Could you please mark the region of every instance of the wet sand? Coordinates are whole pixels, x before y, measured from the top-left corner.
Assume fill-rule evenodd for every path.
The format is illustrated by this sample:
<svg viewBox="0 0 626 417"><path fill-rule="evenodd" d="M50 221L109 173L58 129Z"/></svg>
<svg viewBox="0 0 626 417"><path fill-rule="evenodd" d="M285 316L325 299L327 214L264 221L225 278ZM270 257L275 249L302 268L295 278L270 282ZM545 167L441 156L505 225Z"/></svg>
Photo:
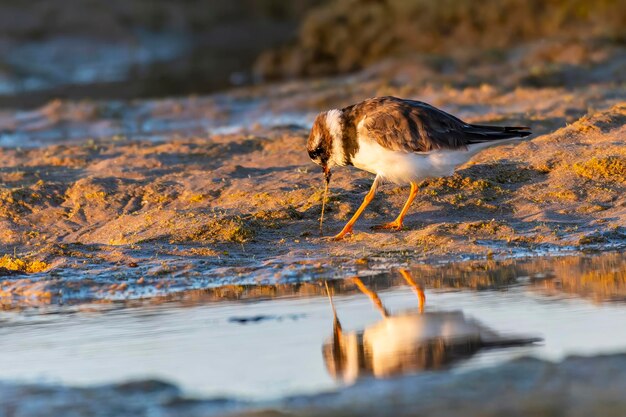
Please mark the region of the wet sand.
<svg viewBox="0 0 626 417"><path fill-rule="evenodd" d="M54 101L35 111L1 110L0 119L0 301L3 311L2 330L58 315L60 324L89 311L124 315L133 308L197 309L226 300L256 303L266 298L325 295L321 282L331 279L331 288L349 297L359 293L348 278L357 275L374 289L396 279L379 275L406 266L430 290L494 289L489 304L499 304L498 292L520 285L547 306L573 298L606 319L604 305L621 310L624 297L624 258L618 253L626 247L626 54L619 44L591 40L574 44L545 41L512 49L504 56L480 55L441 59L431 56L391 60L353 75L248 88L211 96L125 102ZM2 382L0 389L1 412L37 416L51 408L117 415L202 415L270 408L267 415L357 414L377 403L376 414L391 415L414 412L426 415L455 414L461 406L478 415L500 415L511 409L549 413L568 404L567 415L601 410L603 415L623 415L624 359L598 348L585 352L593 357L562 359L578 350L564 351L557 364L527 358L468 373L441 372L360 385L332 394L283 399L276 403L247 403L233 398L192 400L178 386L152 381L93 387ZM347 105L367 97L386 94L425 100L472 122L531 126L535 133L529 140L484 151L450 177L424 180L401 232L372 231L369 227L395 218L409 190L386 184L355 227L355 235L341 242L329 241L353 213L372 183L371 175L349 168L335 170L323 237L318 230L322 191L322 174L303 149L313 116L320 110ZM559 326L564 322L546 314L543 324ZM428 392L432 400L415 402L415 392ZM600 260L585 254L613 250ZM534 263L517 260L545 256Z"/></svg>
<svg viewBox="0 0 626 417"><path fill-rule="evenodd" d="M626 95L621 78L626 71L626 54L619 47L592 43L564 47L556 59L547 53L558 47L552 43L534 44L514 50L501 61L470 65L464 60L453 61L457 70L441 75L420 60L393 61L351 76L245 89L209 97L129 102L53 102L35 112L0 111L0 142L8 145L0 150L0 243L5 257L0 263L0 274L42 273L2 282L3 299L23 299L28 302L139 298L230 283L290 282L322 277L342 277L360 271L416 262L492 257L503 258L623 247L626 241ZM320 169L309 161L304 149L309 123L317 110L348 104L365 96L391 94L428 101L472 122L531 126L535 133L529 140L483 151L451 177L423 180L402 232L372 231L370 227L395 218L409 190L386 184L355 227L355 235L341 242L330 242L318 232L322 193ZM335 170L323 234L330 236L339 231L361 201L373 180L370 174L348 168ZM529 79L543 65L559 74L551 85L530 85ZM492 73L508 74L495 84ZM536 67L520 65L534 58Z"/></svg>

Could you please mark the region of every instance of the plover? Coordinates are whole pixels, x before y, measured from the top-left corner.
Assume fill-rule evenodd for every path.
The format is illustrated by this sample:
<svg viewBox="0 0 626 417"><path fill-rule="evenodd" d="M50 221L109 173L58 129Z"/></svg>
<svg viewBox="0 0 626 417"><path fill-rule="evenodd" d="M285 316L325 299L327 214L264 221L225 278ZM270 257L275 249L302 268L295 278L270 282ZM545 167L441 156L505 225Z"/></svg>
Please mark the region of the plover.
<svg viewBox="0 0 626 417"><path fill-rule="evenodd" d="M330 179L331 169L335 166L351 166L375 174L375 179L362 204L340 232L333 238L338 240L353 232L353 225L373 198L381 181L387 181L400 185L411 185L410 194L399 215L393 222L381 225L375 228L401 230L405 216L418 191L418 182L423 179L452 175L456 167L465 163L480 150L522 138L531 134L529 127L493 126L470 124L427 103L393 97L377 97L340 109L334 109L321 113L316 117L307 142L307 150L311 159L323 169L327 186Z"/></svg>
<svg viewBox="0 0 626 417"><path fill-rule="evenodd" d="M405 310L394 314L387 311L376 291L369 289L357 276L349 280L362 292L368 296L383 318L379 321L371 324L361 330L353 331L343 330L327 284L326 288L333 315L333 335L324 344L322 348L324 362L331 376L346 383L352 383L362 376L372 376L379 378L445 368L471 357L483 349L502 348L531 345L542 339L523 335L500 335L482 324L464 315L462 311L434 311L424 312L425 297L423 288L414 281L409 271L400 269L401 275L418 297L418 310Z"/></svg>

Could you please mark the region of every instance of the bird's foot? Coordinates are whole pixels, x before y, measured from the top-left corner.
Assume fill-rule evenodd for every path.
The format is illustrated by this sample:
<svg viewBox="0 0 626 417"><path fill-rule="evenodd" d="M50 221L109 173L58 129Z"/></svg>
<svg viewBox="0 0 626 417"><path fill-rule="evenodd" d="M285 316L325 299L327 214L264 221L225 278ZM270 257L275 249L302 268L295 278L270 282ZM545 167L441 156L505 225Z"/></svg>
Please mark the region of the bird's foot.
<svg viewBox="0 0 626 417"><path fill-rule="evenodd" d="M397 221L393 221L393 222L383 224L374 226L371 228L374 230L392 230L399 231L403 229L403 225L402 223Z"/></svg>
<svg viewBox="0 0 626 417"><path fill-rule="evenodd" d="M334 241L339 241L344 239L345 236L354 234L353 233L353 231L352 227L344 227L344 229L339 233L333 237L330 239Z"/></svg>

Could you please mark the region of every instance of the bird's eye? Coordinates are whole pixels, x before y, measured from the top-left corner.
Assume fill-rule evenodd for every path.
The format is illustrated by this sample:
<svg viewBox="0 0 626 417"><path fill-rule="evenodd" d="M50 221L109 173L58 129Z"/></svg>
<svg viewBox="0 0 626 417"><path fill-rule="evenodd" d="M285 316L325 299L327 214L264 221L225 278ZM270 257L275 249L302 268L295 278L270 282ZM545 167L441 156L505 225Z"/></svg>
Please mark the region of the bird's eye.
<svg viewBox="0 0 626 417"><path fill-rule="evenodd" d="M309 155L311 159L314 159L321 155L323 152L323 151L322 147L317 147L315 150L311 151L309 151Z"/></svg>

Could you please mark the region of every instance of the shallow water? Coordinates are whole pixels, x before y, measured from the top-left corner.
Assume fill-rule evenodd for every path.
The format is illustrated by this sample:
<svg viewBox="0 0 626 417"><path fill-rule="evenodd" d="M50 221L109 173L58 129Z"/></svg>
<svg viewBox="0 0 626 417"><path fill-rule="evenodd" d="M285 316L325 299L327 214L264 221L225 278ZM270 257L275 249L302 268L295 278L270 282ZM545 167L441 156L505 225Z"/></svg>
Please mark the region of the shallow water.
<svg viewBox="0 0 626 417"><path fill-rule="evenodd" d="M12 112L0 112L0 147L11 147L30 148L61 144L89 143L100 139L127 140L144 140L158 142L173 138L228 134L232 134L249 131L251 125L255 128L269 128L283 126L311 127L315 113L301 111L275 111L270 108L268 99L240 99L222 94L215 94L204 98L196 99L164 100L160 102L143 101L129 102L116 101L100 102L69 102L53 101L36 110Z"/></svg>
<svg viewBox="0 0 626 417"><path fill-rule="evenodd" d="M0 317L0 380L7 381L58 383L77 386L126 381L130 379L156 378L175 383L188 395L207 397L223 396L260 400L331 390L347 383L332 378L325 365L322 347L333 335L333 312L321 281L304 286L297 284L274 290L251 287L230 298L226 286L221 296L213 292L180 293L177 299L147 301L139 305L109 304L51 308L4 312ZM420 267L410 269L413 280L426 288L425 315L434 315L459 310L467 320L494 331L501 336L529 336L542 338L541 342L515 347L484 349L441 368L457 372L488 366L526 355L557 361L571 354L590 355L626 351L626 334L623 322L626 306L623 302L626 268L624 254L608 254L594 257L569 257L512 261L505 265L461 267L454 264L438 268L436 273L419 275ZM349 280L332 281L329 286L344 334L370 329L391 317L406 316L418 317L418 299L414 290L395 271L361 279L370 294L363 293ZM415 373L415 357L407 355L393 358ZM375 292L389 314L384 319L376 308ZM239 301L215 301L238 297Z"/></svg>

